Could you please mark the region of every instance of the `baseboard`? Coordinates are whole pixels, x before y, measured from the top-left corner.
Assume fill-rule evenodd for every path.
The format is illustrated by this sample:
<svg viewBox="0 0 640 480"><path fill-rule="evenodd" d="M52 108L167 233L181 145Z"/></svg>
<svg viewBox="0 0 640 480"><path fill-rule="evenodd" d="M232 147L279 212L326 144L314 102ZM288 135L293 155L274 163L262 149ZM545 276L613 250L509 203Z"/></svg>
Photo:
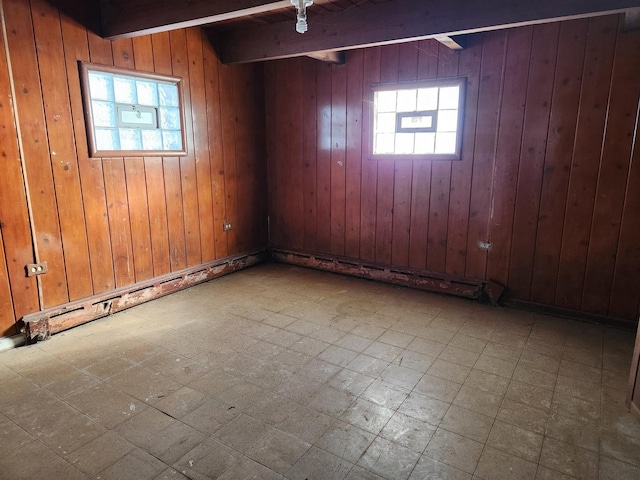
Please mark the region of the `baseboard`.
<svg viewBox="0 0 640 480"><path fill-rule="evenodd" d="M122 288L30 314L21 319L23 325L22 329L30 342L45 340L53 334L158 298L261 263L269 258L265 247L240 254L227 257L141 282Z"/></svg>

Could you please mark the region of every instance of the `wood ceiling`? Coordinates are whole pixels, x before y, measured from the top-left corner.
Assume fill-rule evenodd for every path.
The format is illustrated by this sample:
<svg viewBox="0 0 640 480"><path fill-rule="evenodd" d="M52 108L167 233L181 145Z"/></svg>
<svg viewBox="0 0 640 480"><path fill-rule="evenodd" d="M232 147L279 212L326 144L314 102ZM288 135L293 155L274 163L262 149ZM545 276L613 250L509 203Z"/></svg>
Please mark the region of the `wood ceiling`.
<svg viewBox="0 0 640 480"><path fill-rule="evenodd" d="M96 0L99 4L102 36L110 39L135 36L190 26L200 25L205 27L222 61L226 63L241 63L305 55L421 39L445 37L558 20L627 12L629 18L635 18L640 10L640 0L375 0L316 0L308 10L309 31L302 35L295 32L295 7L287 0Z"/></svg>

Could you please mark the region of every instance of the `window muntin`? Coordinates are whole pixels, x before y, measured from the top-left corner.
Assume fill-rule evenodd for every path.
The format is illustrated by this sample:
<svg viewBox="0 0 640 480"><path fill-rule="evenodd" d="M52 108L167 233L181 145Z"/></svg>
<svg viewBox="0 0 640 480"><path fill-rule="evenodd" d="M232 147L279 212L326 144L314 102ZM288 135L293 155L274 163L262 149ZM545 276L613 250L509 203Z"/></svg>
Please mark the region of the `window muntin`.
<svg viewBox="0 0 640 480"><path fill-rule="evenodd" d="M389 157L394 158L400 157L459 160L461 147L465 78L457 78L415 83L374 86L373 90L371 151L373 158Z"/></svg>
<svg viewBox="0 0 640 480"><path fill-rule="evenodd" d="M94 157L174 155L186 155L183 119L181 108L180 78L144 73L87 63L81 63L90 156Z"/></svg>

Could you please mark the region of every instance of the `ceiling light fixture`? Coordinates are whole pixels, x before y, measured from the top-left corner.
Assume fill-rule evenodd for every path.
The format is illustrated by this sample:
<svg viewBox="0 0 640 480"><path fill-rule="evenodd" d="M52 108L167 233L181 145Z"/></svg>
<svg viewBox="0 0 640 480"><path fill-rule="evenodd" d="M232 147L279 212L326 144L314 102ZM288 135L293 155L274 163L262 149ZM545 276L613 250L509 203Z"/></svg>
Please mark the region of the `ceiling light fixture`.
<svg viewBox="0 0 640 480"><path fill-rule="evenodd" d="M305 33L308 29L306 9L313 4L313 0L291 0L291 3L296 7L297 13L296 31L299 33Z"/></svg>

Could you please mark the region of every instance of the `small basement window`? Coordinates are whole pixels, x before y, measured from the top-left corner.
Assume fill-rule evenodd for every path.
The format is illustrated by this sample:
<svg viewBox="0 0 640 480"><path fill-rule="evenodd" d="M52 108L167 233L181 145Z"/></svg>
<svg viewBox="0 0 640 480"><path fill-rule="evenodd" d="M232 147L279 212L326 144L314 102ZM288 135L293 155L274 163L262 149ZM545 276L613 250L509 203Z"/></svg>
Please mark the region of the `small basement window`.
<svg viewBox="0 0 640 480"><path fill-rule="evenodd" d="M128 70L81 62L82 82L90 157L154 156L180 156L186 154L181 98L180 79L178 78Z"/></svg>
<svg viewBox="0 0 640 480"><path fill-rule="evenodd" d="M372 135L370 143L372 158L377 159L392 158L458 160L461 156L461 147L465 85L465 78L457 78L428 81L408 84L379 85L372 87L373 98L370 130Z"/></svg>

